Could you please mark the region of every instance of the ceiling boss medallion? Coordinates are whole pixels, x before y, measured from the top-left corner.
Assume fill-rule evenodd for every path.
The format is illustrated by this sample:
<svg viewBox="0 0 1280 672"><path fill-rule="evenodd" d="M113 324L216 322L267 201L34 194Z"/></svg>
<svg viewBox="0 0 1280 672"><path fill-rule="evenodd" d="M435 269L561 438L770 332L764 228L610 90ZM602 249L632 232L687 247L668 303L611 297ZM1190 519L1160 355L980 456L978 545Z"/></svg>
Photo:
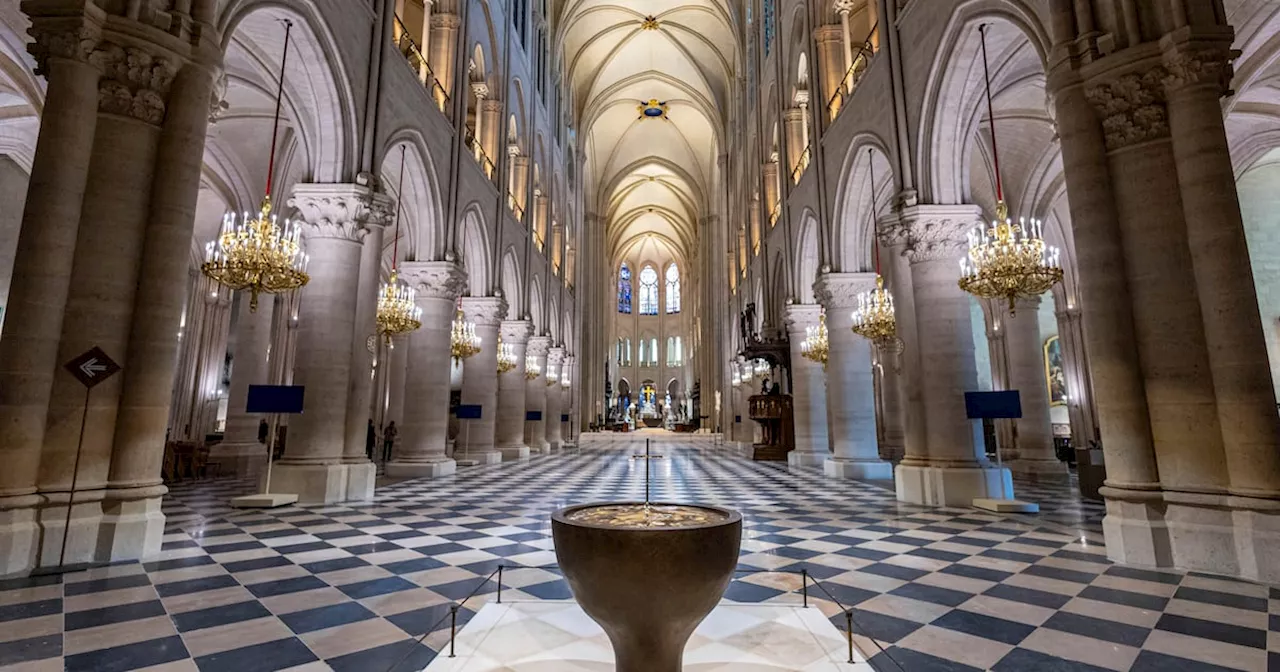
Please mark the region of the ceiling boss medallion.
<svg viewBox="0 0 1280 672"><path fill-rule="evenodd" d="M659 21L655 16L649 15L644 18L642 22L641 28L645 30L657 30L659 27Z"/></svg>
<svg viewBox="0 0 1280 672"><path fill-rule="evenodd" d="M651 99L647 101L641 101L637 108L641 118L659 118L670 121L667 115L668 109L668 103L664 101L659 101L656 99Z"/></svg>

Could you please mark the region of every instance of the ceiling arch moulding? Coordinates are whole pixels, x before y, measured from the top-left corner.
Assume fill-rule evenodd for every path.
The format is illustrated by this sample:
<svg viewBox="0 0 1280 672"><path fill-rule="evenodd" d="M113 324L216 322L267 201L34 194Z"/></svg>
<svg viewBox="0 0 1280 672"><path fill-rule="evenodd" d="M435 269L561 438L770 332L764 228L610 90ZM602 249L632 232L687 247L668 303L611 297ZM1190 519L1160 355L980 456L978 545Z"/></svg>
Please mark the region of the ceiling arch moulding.
<svg viewBox="0 0 1280 672"><path fill-rule="evenodd" d="M643 218L652 216L664 220L677 235L682 249L688 249L696 239L696 228L695 223L680 219L672 212L664 208L652 207L629 212L611 221L608 226L608 232L606 243L615 245L627 238L633 225Z"/></svg>
<svg viewBox="0 0 1280 672"><path fill-rule="evenodd" d="M636 176L644 179L637 179L628 184L622 185L613 194L610 199L609 216L613 216L625 203L626 199L640 189L652 185L656 185L660 188L669 191L685 209L687 218L692 219L696 216L696 208L690 196L671 180L660 179L656 176Z"/></svg>
<svg viewBox="0 0 1280 672"><path fill-rule="evenodd" d="M652 165L671 172L684 181L694 192L695 201L699 204L706 203L705 192L700 185L687 170L678 164L660 156L651 156L636 161L623 167L602 187L601 194L612 194L624 180L633 175L642 174L645 169Z"/></svg>
<svg viewBox="0 0 1280 672"><path fill-rule="evenodd" d="M717 141L719 137L719 129L722 124L716 112L718 108L716 102L684 81L658 70L650 70L636 73L621 79L605 88L589 100L580 117L583 129L590 129L611 106L627 103L633 111L641 96L624 96L624 90L629 87L660 82L688 95L691 100L685 102L669 96L663 103L684 102L691 105L717 129ZM653 96L648 95L645 100Z"/></svg>

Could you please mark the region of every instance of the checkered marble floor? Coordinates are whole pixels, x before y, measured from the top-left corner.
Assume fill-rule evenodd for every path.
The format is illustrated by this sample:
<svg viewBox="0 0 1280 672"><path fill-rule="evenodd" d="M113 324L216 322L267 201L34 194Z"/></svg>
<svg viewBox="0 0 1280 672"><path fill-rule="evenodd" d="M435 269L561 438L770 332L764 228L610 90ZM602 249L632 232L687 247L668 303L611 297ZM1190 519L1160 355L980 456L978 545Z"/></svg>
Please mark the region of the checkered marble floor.
<svg viewBox="0 0 1280 672"><path fill-rule="evenodd" d="M555 568L548 513L570 503L643 497L645 461L630 458L644 443L587 441L581 452L467 469L450 478L383 484L372 503L239 512L226 507L227 497L251 489L243 482L219 480L175 487L163 508L168 518L162 553L153 558L59 577L0 579L0 671L60 670L409 671L424 668L448 640L450 606L475 593L458 611L459 627L495 595L497 585L483 580L500 565L524 568L504 571L504 599L565 599L571 595ZM885 485L833 480L814 470L751 462L710 443L665 439L652 466L654 499L728 505L743 512L746 525L740 570L725 597L736 602L794 602L802 568L822 587L809 586L811 602L843 630L847 619L824 591L852 610L857 645L877 670L1260 670L1280 669L1280 589L1204 575L1140 570L1110 565L1102 546L1100 505L1079 501L1070 488L1018 484L1018 496L1042 503L1038 516L1004 516L973 510L900 505Z"/></svg>

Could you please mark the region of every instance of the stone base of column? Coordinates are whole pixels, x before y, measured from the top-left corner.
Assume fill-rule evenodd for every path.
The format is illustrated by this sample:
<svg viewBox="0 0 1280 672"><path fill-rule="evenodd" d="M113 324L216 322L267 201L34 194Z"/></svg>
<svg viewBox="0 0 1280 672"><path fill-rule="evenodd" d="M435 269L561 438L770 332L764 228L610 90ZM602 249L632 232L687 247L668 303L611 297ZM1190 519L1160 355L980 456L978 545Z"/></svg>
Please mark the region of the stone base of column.
<svg viewBox="0 0 1280 672"><path fill-rule="evenodd" d="M1157 491L1135 491L1104 487L1099 490L1105 498L1106 514L1102 522L1107 556L1113 562L1154 567L1170 567L1174 564L1169 533L1165 520L1162 494Z"/></svg>
<svg viewBox="0 0 1280 672"><path fill-rule="evenodd" d="M1008 469L993 467L943 467L898 465L895 475L897 499L904 502L930 506L969 507L975 498L1007 499L1013 496L1012 478Z"/></svg>
<svg viewBox="0 0 1280 672"><path fill-rule="evenodd" d="M67 493L50 493L44 496L49 499L49 503L37 510L37 525L41 532L40 545L36 565L40 567L55 567L59 565L59 558L65 529L68 536L65 555L62 564L67 565L102 561L110 557L99 549L100 544L104 490L76 491L69 529L67 527Z"/></svg>
<svg viewBox="0 0 1280 672"><path fill-rule="evenodd" d="M559 441L552 441L548 443L548 448L547 452L552 453L558 452L563 449Z"/></svg>
<svg viewBox="0 0 1280 672"><path fill-rule="evenodd" d="M891 463L877 460L857 460L828 457L824 464L824 473L830 477L849 479L880 480L888 480L893 478L893 467Z"/></svg>
<svg viewBox="0 0 1280 672"><path fill-rule="evenodd" d="M501 447L502 461L516 461L529 458L531 451L530 447L524 446Z"/></svg>
<svg viewBox="0 0 1280 672"><path fill-rule="evenodd" d="M1017 459L1006 463L1011 473L1019 478L1035 482L1066 483L1070 481L1070 472L1066 464L1056 459Z"/></svg>
<svg viewBox="0 0 1280 672"><path fill-rule="evenodd" d="M823 452L802 451L797 449L787 453L787 461L789 466L798 467L819 467L823 466L830 454Z"/></svg>
<svg viewBox="0 0 1280 672"><path fill-rule="evenodd" d="M1244 578L1255 581L1274 584L1280 583L1280 564L1275 559L1280 556L1280 510L1273 508L1269 510L1235 510L1232 515L1236 534L1235 542L1240 566L1240 575ZM1280 507L1280 503L1270 501L1265 504L1270 507Z"/></svg>
<svg viewBox="0 0 1280 672"><path fill-rule="evenodd" d="M482 452L478 451L467 452L465 450L460 453L455 453L454 457L459 466L469 466L499 464L503 461L503 455L501 451L495 450Z"/></svg>
<svg viewBox="0 0 1280 672"><path fill-rule="evenodd" d="M452 459L441 457L441 458L429 461L391 461L386 466L386 476L400 478L437 478L452 475L457 472L457 463Z"/></svg>
<svg viewBox="0 0 1280 672"><path fill-rule="evenodd" d="M265 444L255 442L240 444L217 444L210 449L209 462L219 464L219 475L246 476L256 474L265 469L267 456Z"/></svg>
<svg viewBox="0 0 1280 672"><path fill-rule="evenodd" d="M100 525L100 542L97 561L115 561L145 558L160 552L164 533L165 516L161 511L162 498L168 490L163 484L150 487L109 490L103 503L103 514Z"/></svg>
<svg viewBox="0 0 1280 672"><path fill-rule="evenodd" d="M372 463L362 464L299 464L277 463L272 470L271 492L298 494L300 503L333 503L347 501L365 501L373 498L373 475L375 467Z"/></svg>
<svg viewBox="0 0 1280 672"><path fill-rule="evenodd" d="M40 499L34 495L0 499L0 576L4 576L28 572L36 566L39 541L39 528L36 522L36 506Z"/></svg>

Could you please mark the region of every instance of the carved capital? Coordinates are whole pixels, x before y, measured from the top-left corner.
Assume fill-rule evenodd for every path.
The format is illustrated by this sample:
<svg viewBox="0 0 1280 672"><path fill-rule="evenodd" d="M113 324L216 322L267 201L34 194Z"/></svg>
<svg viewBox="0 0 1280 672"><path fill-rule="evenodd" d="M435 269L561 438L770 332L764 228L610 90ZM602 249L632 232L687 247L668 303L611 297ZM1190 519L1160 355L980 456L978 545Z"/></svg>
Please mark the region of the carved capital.
<svg viewBox="0 0 1280 672"><path fill-rule="evenodd" d="M288 204L299 211L299 217L304 224L302 230L305 238L334 238L360 242L371 228L385 226L392 214L394 201L388 196L376 193L368 187L356 184L325 184L303 183L295 186Z"/></svg>
<svg viewBox="0 0 1280 672"><path fill-rule="evenodd" d="M905 230L906 242L904 253L913 264L942 260L958 260L967 250L967 233L982 221L981 209L971 205L944 206L934 205L923 205L904 208L897 226Z"/></svg>
<svg viewBox="0 0 1280 672"><path fill-rule="evenodd" d="M528 339L528 344L526 350L526 355L538 358L545 358L548 354L551 344L551 339L547 336L533 336Z"/></svg>
<svg viewBox="0 0 1280 672"><path fill-rule="evenodd" d="M1234 75L1233 61L1241 52L1232 50L1227 46L1211 46L1209 47L1182 47L1166 53L1164 57L1164 67L1167 72L1163 82L1167 92L1172 95L1185 88L1202 85L1210 85L1216 88L1218 95L1226 95L1230 88L1230 83Z"/></svg>
<svg viewBox="0 0 1280 672"><path fill-rule="evenodd" d="M821 306L814 304L794 304L784 308L784 320L789 332L803 335L807 327L815 327L819 324L823 311Z"/></svg>
<svg viewBox="0 0 1280 672"><path fill-rule="evenodd" d="M99 110L105 113L127 116L155 125L163 124L170 87L180 65L178 61L163 54L155 54L146 49L133 46L127 47L104 41L89 57L89 62L99 69L102 75L99 84Z"/></svg>
<svg viewBox="0 0 1280 672"><path fill-rule="evenodd" d="M814 294L817 300L829 313L846 312L857 307L858 303L857 298L860 293L876 288L876 273L828 273L820 276L813 286Z"/></svg>
<svg viewBox="0 0 1280 672"><path fill-rule="evenodd" d="M457 30L461 24L460 18L457 14L449 13L435 13L431 15L430 22L433 29Z"/></svg>
<svg viewBox="0 0 1280 672"><path fill-rule="evenodd" d="M833 7L837 14L848 16L855 8L855 4L854 0L834 0Z"/></svg>
<svg viewBox="0 0 1280 672"><path fill-rule="evenodd" d="M526 344L532 333L532 323L527 320L503 320L500 325L500 334L502 339L505 343L518 344Z"/></svg>
<svg viewBox="0 0 1280 672"><path fill-rule="evenodd" d="M548 367L559 367L565 360L565 352L563 348L559 347L553 347L548 350L547 355Z"/></svg>
<svg viewBox="0 0 1280 672"><path fill-rule="evenodd" d="M431 262L404 262L399 269L400 279L417 290L419 299L443 299L453 302L466 290L467 276L457 263L445 261L435 261Z"/></svg>
<svg viewBox="0 0 1280 672"><path fill-rule="evenodd" d="M503 297L465 297L461 299L462 309L467 319L478 326L497 327L504 319L507 312L507 303Z"/></svg>
<svg viewBox="0 0 1280 672"><path fill-rule="evenodd" d="M1140 143L1168 137L1169 132L1164 81L1169 73L1163 66L1154 66L1143 72L1131 72L1103 81L1091 83L1085 90L1086 97L1094 107L1101 121L1108 150L1114 151Z"/></svg>
<svg viewBox="0 0 1280 672"><path fill-rule="evenodd" d="M74 19L61 19L38 17L33 17L29 32L34 40L27 45L27 49L36 62L36 74L48 77L49 73L48 67L50 59L59 58L87 64L102 38L101 26L78 17Z"/></svg>

